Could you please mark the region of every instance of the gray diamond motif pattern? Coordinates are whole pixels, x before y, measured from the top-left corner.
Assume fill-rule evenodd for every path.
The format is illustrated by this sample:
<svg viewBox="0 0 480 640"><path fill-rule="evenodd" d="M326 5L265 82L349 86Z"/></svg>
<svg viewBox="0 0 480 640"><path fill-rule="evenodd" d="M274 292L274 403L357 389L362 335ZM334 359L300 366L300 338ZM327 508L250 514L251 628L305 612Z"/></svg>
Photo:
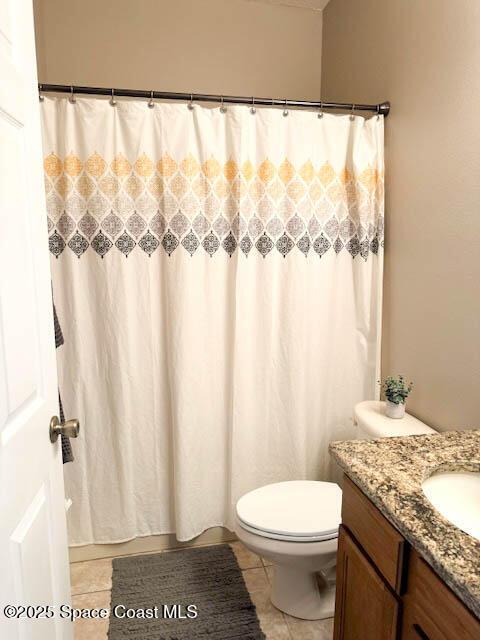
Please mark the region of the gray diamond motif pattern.
<svg viewBox="0 0 480 640"><path fill-rule="evenodd" d="M341 222L339 230L339 234L344 241L353 236L356 232L356 228L354 224L351 220L348 219Z"/></svg>
<svg viewBox="0 0 480 640"><path fill-rule="evenodd" d="M366 238L361 242L360 243L360 254L362 258L366 261L368 257L369 249L369 242L367 238Z"/></svg>
<svg viewBox="0 0 480 640"><path fill-rule="evenodd" d="M265 179L243 177L243 168L235 177L232 191L223 177L210 176L206 168L203 177L196 167L190 177L183 176L181 167L172 161L175 173L171 180L167 174L155 178L148 193L145 189L146 176L134 177L133 170L127 182L120 178L117 191L113 191L110 184L95 184L95 179L82 174L84 194L80 197L75 191L75 179L49 182L48 211L49 250L57 259L67 247L80 259L90 247L103 259L112 247L128 257L137 245L148 258L161 246L169 257L181 245L191 257L202 247L210 258L219 255L221 247L231 258L237 250L247 258L252 251L265 258L281 255L285 259L298 249L307 259L314 253L321 258L332 248L336 255L347 251L353 259L359 255L365 262L371 254L376 256L384 245L383 238L384 221L381 196L375 202L365 201L364 209L346 199L337 195L327 171L320 179L308 177L308 172L291 179L287 168L282 176L283 185L277 178L273 183L266 169ZM61 199L54 189L61 191L65 184L70 185ZM365 192L362 182L358 182L360 191Z"/></svg>
<svg viewBox="0 0 480 640"><path fill-rule="evenodd" d="M246 223L244 219L238 214L236 214L232 222L232 231L236 239L238 239L245 231L246 227Z"/></svg>
<svg viewBox="0 0 480 640"><path fill-rule="evenodd" d="M162 240L162 245L166 253L170 256L175 250L178 246L179 242L175 235L168 230L164 236Z"/></svg>
<svg viewBox="0 0 480 640"><path fill-rule="evenodd" d="M62 237L55 231L49 238L49 249L52 254L57 258L62 253L65 248L65 243Z"/></svg>
<svg viewBox="0 0 480 640"><path fill-rule="evenodd" d="M173 231L178 237L182 237L186 232L189 226L188 220L185 215L180 212L174 216L170 222L170 226Z"/></svg>
<svg viewBox="0 0 480 640"><path fill-rule="evenodd" d="M337 219L336 218L332 218L330 219L329 219L325 226L325 231L328 236L332 241L338 234L339 228L339 224Z"/></svg>
<svg viewBox="0 0 480 640"><path fill-rule="evenodd" d="M245 235L242 239L240 243L240 248L244 254L248 257L248 255L253 245L251 240L249 236Z"/></svg>
<svg viewBox="0 0 480 640"><path fill-rule="evenodd" d="M333 246L336 253L337 255L343 248L343 244L339 237L337 237L335 241Z"/></svg>
<svg viewBox="0 0 480 640"><path fill-rule="evenodd" d="M132 237L126 232L125 232L119 236L114 245L127 257L134 248L136 244Z"/></svg>
<svg viewBox="0 0 480 640"><path fill-rule="evenodd" d="M86 251L89 245L88 241L82 235L77 232L71 238L68 243L69 248L77 255L77 258L80 258L82 254Z"/></svg>
<svg viewBox="0 0 480 640"><path fill-rule="evenodd" d="M312 216L313 217L309 220L308 227L308 231L309 233L311 238L315 238L320 232L321 228L321 226L319 222L316 217Z"/></svg>
<svg viewBox="0 0 480 640"><path fill-rule="evenodd" d="M93 239L91 243L92 248L98 253L103 260L104 257L112 247L112 242L100 231Z"/></svg>
<svg viewBox="0 0 480 640"><path fill-rule="evenodd" d="M202 214L198 214L195 218L192 224L193 229L199 237L203 237L208 231L210 226L207 218Z"/></svg>
<svg viewBox="0 0 480 640"><path fill-rule="evenodd" d="M191 256L193 255L199 246L199 242L195 234L191 231L183 238L182 243L183 246Z"/></svg>
<svg viewBox="0 0 480 640"><path fill-rule="evenodd" d="M140 237L143 233L146 227L146 224L142 217L135 212L128 220L126 225L128 230L132 235L136 238Z"/></svg>
<svg viewBox="0 0 480 640"><path fill-rule="evenodd" d="M219 240L215 234L211 232L203 239L202 245L206 252L212 257L219 248L220 244Z"/></svg>
<svg viewBox="0 0 480 640"><path fill-rule="evenodd" d="M58 221L57 226L58 230L64 238L68 238L72 234L75 229L75 223L73 219L67 214L63 214Z"/></svg>
<svg viewBox="0 0 480 640"><path fill-rule="evenodd" d="M113 239L119 234L123 227L122 220L112 212L102 221L101 226L112 239Z"/></svg>
<svg viewBox="0 0 480 640"><path fill-rule="evenodd" d="M140 240L137 245L150 257L159 246L159 241L154 235L149 232L147 232Z"/></svg>
<svg viewBox="0 0 480 640"><path fill-rule="evenodd" d="M226 219L222 215L214 221L213 225L213 229L220 238L225 236L230 230L230 225Z"/></svg>
<svg viewBox="0 0 480 640"><path fill-rule="evenodd" d="M231 231L228 236L223 240L222 245L222 246L227 253L231 257L235 250L237 246L237 243L234 236L233 235Z"/></svg>
<svg viewBox="0 0 480 640"><path fill-rule="evenodd" d="M273 238L277 238L283 232L284 226L280 219L278 217L274 217L267 223L266 230Z"/></svg>
<svg viewBox="0 0 480 640"><path fill-rule="evenodd" d="M320 258L326 253L331 246L331 244L327 238L322 234L314 241L313 248Z"/></svg>
<svg viewBox="0 0 480 640"><path fill-rule="evenodd" d="M150 229L156 236L160 238L164 234L166 227L166 223L164 218L158 211L150 222Z"/></svg>
<svg viewBox="0 0 480 640"><path fill-rule="evenodd" d="M290 252L294 245L294 243L290 237L285 233L276 241L276 247L279 252L285 258L289 252Z"/></svg>
<svg viewBox="0 0 480 640"><path fill-rule="evenodd" d="M86 237L90 239L98 228L98 224L91 214L87 212L80 220L78 226L80 230Z"/></svg>
<svg viewBox="0 0 480 640"><path fill-rule="evenodd" d="M311 246L311 242L309 237L307 233L306 233L297 241L297 246L303 254L307 257Z"/></svg>
<svg viewBox="0 0 480 640"><path fill-rule="evenodd" d="M359 241L357 237L354 237L349 240L345 246L348 251L352 256L354 258L357 256L360 251L360 245Z"/></svg>
<svg viewBox="0 0 480 640"><path fill-rule="evenodd" d="M255 238L261 234L263 230L263 224L259 218L255 217L249 221L248 225L248 229L249 235Z"/></svg>
<svg viewBox="0 0 480 640"><path fill-rule="evenodd" d="M273 242L265 233L259 237L255 244L256 247L260 254L261 254L264 259L273 248Z"/></svg>
<svg viewBox="0 0 480 640"><path fill-rule="evenodd" d="M238 242L231 230L222 242L212 230L201 241L192 229L181 240L169 229L158 239L149 229L138 241L138 245L148 257L152 255L161 244L169 257L181 243L191 257L201 245L211 258L221 246L231 258L238 247L246 257L248 256L254 245L264 259L275 247L284 258L296 247L307 257L311 247L320 258L332 247L337 255L345 248L354 259L358 254L366 261L370 253L377 255L381 244L376 234L371 241L365 236L361 242L356 234L344 244L338 235L332 244L322 232L313 242L306 231L296 242L285 232L275 241L265 230L254 243L248 233ZM88 245L87 231L91 235L95 230L96 221L85 216L79 221L79 229L67 243L57 229L49 238L49 250L57 259L67 246L80 258L90 245L101 258L114 246L127 257L137 244L132 236L125 231L115 240L115 236L120 228L121 220L111 213L102 223L103 230L111 236L112 241L100 230ZM79 231L86 231L84 235Z"/></svg>
<svg viewBox="0 0 480 640"><path fill-rule="evenodd" d="M286 227L288 232L295 238L301 234L305 230L305 225L302 219L297 215L293 216L287 223Z"/></svg>

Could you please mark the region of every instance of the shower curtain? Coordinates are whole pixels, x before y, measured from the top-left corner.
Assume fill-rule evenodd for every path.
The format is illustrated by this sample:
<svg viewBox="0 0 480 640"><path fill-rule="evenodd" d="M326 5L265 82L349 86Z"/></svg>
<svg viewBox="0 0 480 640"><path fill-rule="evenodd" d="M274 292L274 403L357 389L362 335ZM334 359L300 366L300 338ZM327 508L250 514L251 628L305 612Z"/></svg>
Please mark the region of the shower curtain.
<svg viewBox="0 0 480 640"><path fill-rule="evenodd" d="M65 469L67 494L74 500L68 517L71 544L116 542L150 534L173 533L184 541L217 524L233 528L234 504L240 495L261 485L291 479L329 479L328 442L353 436L352 407L359 400L375 397L378 372L383 250L383 117L363 118L291 110L286 116L278 109L218 108L162 103L149 108L145 102L84 99L45 98L41 104L44 139L44 164L54 295L66 342L59 359L59 375L66 415L78 417L83 427L76 445L76 462Z"/></svg>

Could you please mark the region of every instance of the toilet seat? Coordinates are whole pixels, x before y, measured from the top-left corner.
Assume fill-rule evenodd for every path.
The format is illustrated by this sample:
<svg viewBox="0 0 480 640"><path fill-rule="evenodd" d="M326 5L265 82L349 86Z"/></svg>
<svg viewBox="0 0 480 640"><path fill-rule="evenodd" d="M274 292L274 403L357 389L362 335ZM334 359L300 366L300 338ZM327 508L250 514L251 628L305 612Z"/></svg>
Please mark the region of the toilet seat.
<svg viewBox="0 0 480 640"><path fill-rule="evenodd" d="M296 542L316 542L338 538L338 529L341 519L341 506L342 492L338 485L329 482L309 481L289 481L264 486L245 495L237 502L236 512L239 525L251 533L272 539Z"/></svg>

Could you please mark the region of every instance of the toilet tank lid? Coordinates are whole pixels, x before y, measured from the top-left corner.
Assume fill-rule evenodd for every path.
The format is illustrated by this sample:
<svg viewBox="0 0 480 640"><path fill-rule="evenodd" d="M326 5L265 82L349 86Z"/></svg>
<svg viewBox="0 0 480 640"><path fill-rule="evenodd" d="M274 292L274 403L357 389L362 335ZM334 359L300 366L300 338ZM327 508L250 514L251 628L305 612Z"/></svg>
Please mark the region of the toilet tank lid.
<svg viewBox="0 0 480 640"><path fill-rule="evenodd" d="M355 421L362 431L374 438L411 435L430 434L438 433L436 431L410 414L406 413L402 419L394 419L390 418L385 415L385 401L363 401L355 405L354 412Z"/></svg>
<svg viewBox="0 0 480 640"><path fill-rule="evenodd" d="M286 481L265 486L252 491L246 494L238 500L236 508L238 519L253 528L266 532L288 536L303 537L311 537L337 534L341 518L342 491L336 483L314 481Z"/></svg>

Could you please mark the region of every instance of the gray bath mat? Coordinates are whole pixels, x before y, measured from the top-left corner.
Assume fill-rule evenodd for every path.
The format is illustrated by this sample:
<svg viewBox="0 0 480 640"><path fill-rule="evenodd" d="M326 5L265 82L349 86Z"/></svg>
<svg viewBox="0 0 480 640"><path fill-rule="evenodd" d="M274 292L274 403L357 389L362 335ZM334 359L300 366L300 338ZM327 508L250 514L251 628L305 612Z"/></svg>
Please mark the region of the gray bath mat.
<svg viewBox="0 0 480 640"><path fill-rule="evenodd" d="M265 636L260 628L255 608L250 598L233 551L227 544L208 547L182 550L163 553L113 559L113 566L110 626L108 636L109 640L264 640ZM156 616L148 619L137 616ZM128 619L127 615L137 615Z"/></svg>

